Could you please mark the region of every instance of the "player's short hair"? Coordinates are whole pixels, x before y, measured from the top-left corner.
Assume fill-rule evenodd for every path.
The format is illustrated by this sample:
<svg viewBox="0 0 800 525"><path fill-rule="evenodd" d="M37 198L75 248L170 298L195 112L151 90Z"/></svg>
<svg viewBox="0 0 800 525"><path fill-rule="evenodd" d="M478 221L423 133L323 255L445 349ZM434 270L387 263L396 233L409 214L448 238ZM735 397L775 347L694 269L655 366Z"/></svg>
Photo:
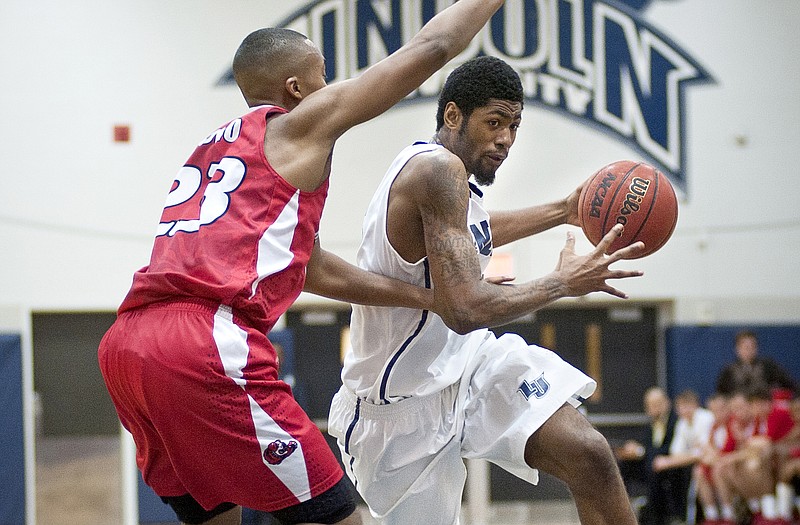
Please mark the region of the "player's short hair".
<svg viewBox="0 0 800 525"><path fill-rule="evenodd" d="M292 54L304 45L308 37L296 31L284 28L262 28L252 32L244 39L237 50L233 60L233 73L238 82L241 75L267 66L280 63L290 58Z"/></svg>
<svg viewBox="0 0 800 525"><path fill-rule="evenodd" d="M726 402L728 401L731 396L728 394L718 391L714 391L707 399L706 401L707 403L713 400L720 399Z"/></svg>
<svg viewBox="0 0 800 525"><path fill-rule="evenodd" d="M450 102L454 102L464 115L467 120L474 110L487 104L490 99L495 99L523 103L524 95L522 84L519 76L515 70L501 59L491 56L481 56L472 59L459 66L450 73L440 94L437 113L437 130L441 129L444 123L444 112L446 105Z"/></svg>
<svg viewBox="0 0 800 525"><path fill-rule="evenodd" d="M699 405L699 396L694 390L688 389L679 393L675 398L676 402L686 402L693 403Z"/></svg>

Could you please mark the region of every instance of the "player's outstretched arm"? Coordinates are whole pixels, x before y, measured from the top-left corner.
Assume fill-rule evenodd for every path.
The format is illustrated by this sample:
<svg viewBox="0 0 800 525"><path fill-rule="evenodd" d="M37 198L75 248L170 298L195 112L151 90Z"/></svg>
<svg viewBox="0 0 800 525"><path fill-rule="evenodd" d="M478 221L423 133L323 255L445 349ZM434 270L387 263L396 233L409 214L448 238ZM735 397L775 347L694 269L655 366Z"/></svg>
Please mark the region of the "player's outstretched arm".
<svg viewBox="0 0 800 525"><path fill-rule="evenodd" d="M427 154L424 161L408 164L403 174L404 184L396 184L396 199L401 191L410 191L402 197L412 199L422 221L425 240L425 253L428 258L434 290L434 305L431 309L438 313L449 327L459 333L504 324L545 306L560 298L579 296L594 292L604 292L624 299L625 294L608 284L606 280L627 278L643 275L638 271L613 270L608 267L619 260L636 256L644 248L640 242L606 256L605 252L621 231L620 225L613 229L590 254L579 255L574 252L575 237L570 231L555 270L546 276L527 283L498 285L481 279L481 271L473 240L465 224L469 192L463 164L455 155Z"/></svg>
<svg viewBox="0 0 800 525"><path fill-rule="evenodd" d="M311 95L297 108L302 111L292 118L309 118L309 129L313 127L312 133L336 138L352 127L380 115L405 97L464 49L502 4L504 0L460 0L435 16L408 42L394 53L370 67L358 77L333 84Z"/></svg>
<svg viewBox="0 0 800 525"><path fill-rule="evenodd" d="M317 238L308 264L304 291L325 297L355 304L378 306L404 307L420 309L430 309L433 302L433 294L432 290L416 286L402 281L366 271L351 264L332 253L322 249Z"/></svg>
<svg viewBox="0 0 800 525"><path fill-rule="evenodd" d="M460 0L433 18L404 46L396 52L368 69L359 77L348 81L350 85L342 89L340 114L341 132L359 123L370 119L384 112L405 97L464 49L502 4L504 0Z"/></svg>
<svg viewBox="0 0 800 525"><path fill-rule="evenodd" d="M314 191L327 177L331 151L335 142L345 131L386 111L418 87L434 73L464 49L502 4L504 0L460 0L434 17L407 43L394 53L369 68L358 77L331 84L306 95L293 89L294 96L303 98L288 114L274 119L267 131L265 151L273 166L290 183L301 190Z"/></svg>
<svg viewBox="0 0 800 525"><path fill-rule="evenodd" d="M606 281L642 276L643 272L636 270L617 270L609 268L613 263L625 259L635 258L644 248L643 243L636 243L605 256L605 252L623 229L619 226L611 230L591 252L585 255L575 254L575 238L572 232L567 232L567 241L560 254L556 270L540 278L523 284L497 286L482 280L470 290L462 290L458 293L472 293L466 296L472 301L463 301L468 315L460 320L462 331L505 324L529 312L537 310L561 298L582 296L594 292L602 292L621 298L628 298L625 293L611 285ZM441 305L435 304L434 311L445 310Z"/></svg>
<svg viewBox="0 0 800 525"><path fill-rule="evenodd" d="M585 182L563 199L545 204L537 205L517 210L491 211L491 219L493 246L498 247L532 235L537 234L559 225L567 224L579 226L578 215L578 204L581 190Z"/></svg>

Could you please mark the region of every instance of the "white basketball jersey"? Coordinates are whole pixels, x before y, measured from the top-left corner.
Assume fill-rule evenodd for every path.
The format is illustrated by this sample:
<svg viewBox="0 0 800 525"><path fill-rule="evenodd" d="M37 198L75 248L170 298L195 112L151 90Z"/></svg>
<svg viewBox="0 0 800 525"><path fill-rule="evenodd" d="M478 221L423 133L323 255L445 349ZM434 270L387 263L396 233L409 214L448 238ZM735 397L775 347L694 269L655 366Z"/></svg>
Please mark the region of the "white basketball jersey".
<svg viewBox="0 0 800 525"><path fill-rule="evenodd" d="M343 384L358 396L376 404L390 403L412 396L426 395L440 390L459 380L474 350L487 335L488 330L479 330L463 336L450 330L438 315L426 310L353 305L351 323L351 347L346 354L342 376ZM417 143L406 148L396 157L375 193L366 213L363 226L363 236L356 263L363 269L402 280L420 286L432 288L427 258L411 263L404 260L391 245L387 236L387 214L390 189L398 174L411 158L418 154L435 150L444 146L428 143ZM488 214L482 207L482 193L471 183L467 225L473 237L481 262L482 272L487 268L492 252L492 240Z"/></svg>

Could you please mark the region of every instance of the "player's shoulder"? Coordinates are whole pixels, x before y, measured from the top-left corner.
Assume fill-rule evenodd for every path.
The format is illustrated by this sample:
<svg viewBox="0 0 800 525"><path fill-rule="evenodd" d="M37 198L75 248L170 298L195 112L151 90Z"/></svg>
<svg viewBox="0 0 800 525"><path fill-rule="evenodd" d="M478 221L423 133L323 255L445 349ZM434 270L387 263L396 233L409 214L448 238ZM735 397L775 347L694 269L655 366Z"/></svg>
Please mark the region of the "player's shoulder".
<svg viewBox="0 0 800 525"><path fill-rule="evenodd" d="M440 177L444 174L450 173L460 178L465 176L466 172L463 163L459 157L445 147L434 147L413 155L405 165L402 170L403 174L410 178L417 178Z"/></svg>
<svg viewBox="0 0 800 525"><path fill-rule="evenodd" d="M452 211L456 211L466 206L469 194L468 187L468 175L461 159L455 154L443 147L438 147L430 150L426 150L415 155L407 162L395 180L392 191L410 199L427 208L446 209Z"/></svg>

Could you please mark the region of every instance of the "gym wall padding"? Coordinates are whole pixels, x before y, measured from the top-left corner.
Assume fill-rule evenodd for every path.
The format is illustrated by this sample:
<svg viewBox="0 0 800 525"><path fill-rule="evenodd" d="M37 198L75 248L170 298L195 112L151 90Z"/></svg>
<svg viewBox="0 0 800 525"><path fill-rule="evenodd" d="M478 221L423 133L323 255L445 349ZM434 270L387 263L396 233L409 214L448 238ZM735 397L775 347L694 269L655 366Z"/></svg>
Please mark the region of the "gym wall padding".
<svg viewBox="0 0 800 525"><path fill-rule="evenodd" d="M670 326L666 331L667 377L669 394L673 397L684 390L691 389L697 392L703 401L714 392L717 378L725 365L735 360L734 341L735 334L742 329L752 330L757 335L759 342L759 355L769 357L783 366L796 381L800 382L800 325L749 326L744 325L686 326Z"/></svg>
<svg viewBox="0 0 800 525"><path fill-rule="evenodd" d="M139 521L140 525L175 523L179 523L179 521L169 505L165 504L153 491L151 488L144 483L140 471L138 474L138 509Z"/></svg>
<svg viewBox="0 0 800 525"><path fill-rule="evenodd" d="M0 408L0 488L0 525L19 525L25 523L25 468L23 412L21 336L12 334L0 334Z"/></svg>
<svg viewBox="0 0 800 525"><path fill-rule="evenodd" d="M42 432L45 437L62 436L114 435L119 432L119 420L101 375L97 355L98 346L103 336L116 318L115 312L32 312L33 369L35 388L42 402Z"/></svg>

